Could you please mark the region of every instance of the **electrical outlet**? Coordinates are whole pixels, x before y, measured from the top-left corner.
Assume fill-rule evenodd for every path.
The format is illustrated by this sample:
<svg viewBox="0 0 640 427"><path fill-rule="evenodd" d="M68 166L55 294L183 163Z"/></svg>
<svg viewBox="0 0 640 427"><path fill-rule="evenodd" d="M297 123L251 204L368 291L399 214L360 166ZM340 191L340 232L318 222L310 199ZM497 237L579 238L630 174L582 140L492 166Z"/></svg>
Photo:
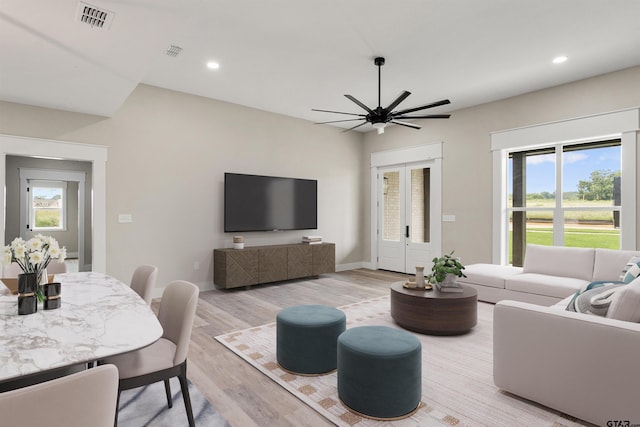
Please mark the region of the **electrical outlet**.
<svg viewBox="0 0 640 427"><path fill-rule="evenodd" d="M200 268L200 263L198 261L194 261L193 266L194 270L199 270Z"/></svg>

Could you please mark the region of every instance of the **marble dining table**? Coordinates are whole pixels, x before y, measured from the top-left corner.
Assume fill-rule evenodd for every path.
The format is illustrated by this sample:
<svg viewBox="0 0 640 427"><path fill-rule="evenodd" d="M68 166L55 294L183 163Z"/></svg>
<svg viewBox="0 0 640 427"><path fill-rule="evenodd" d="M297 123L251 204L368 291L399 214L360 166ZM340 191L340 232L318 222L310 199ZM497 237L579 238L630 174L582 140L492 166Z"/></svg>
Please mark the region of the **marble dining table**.
<svg viewBox="0 0 640 427"><path fill-rule="evenodd" d="M43 372L94 361L147 346L160 338L163 330L156 316L144 300L127 285L109 275L93 272L76 272L55 275L54 281L61 283L61 307L53 310L44 310L40 302L37 312L29 315L18 315L17 295L12 295L0 282L0 383Z"/></svg>

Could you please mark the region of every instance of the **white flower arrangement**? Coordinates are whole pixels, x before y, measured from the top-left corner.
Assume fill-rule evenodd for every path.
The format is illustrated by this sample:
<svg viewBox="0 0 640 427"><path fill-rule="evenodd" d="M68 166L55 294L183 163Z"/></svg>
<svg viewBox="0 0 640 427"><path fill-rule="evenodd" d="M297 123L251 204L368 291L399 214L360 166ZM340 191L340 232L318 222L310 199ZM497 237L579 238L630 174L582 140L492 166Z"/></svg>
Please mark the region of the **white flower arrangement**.
<svg viewBox="0 0 640 427"><path fill-rule="evenodd" d="M50 236L45 236L38 234L27 241L21 238L15 238L10 245L4 247L3 264L8 265L14 262L18 264L24 273L35 273L38 278L38 284L43 273L53 258L60 262L64 262L66 255L66 247L60 247L56 239Z"/></svg>

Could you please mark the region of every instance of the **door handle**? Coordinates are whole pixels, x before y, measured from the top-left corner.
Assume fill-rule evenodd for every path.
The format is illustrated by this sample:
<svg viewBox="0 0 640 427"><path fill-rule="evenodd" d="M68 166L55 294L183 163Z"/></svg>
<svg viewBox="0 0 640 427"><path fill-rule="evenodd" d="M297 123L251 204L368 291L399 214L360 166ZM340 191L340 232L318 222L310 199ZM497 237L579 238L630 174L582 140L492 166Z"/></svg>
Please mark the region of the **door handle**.
<svg viewBox="0 0 640 427"><path fill-rule="evenodd" d="M409 233L409 225L406 225L405 236L407 238L409 238L410 234Z"/></svg>

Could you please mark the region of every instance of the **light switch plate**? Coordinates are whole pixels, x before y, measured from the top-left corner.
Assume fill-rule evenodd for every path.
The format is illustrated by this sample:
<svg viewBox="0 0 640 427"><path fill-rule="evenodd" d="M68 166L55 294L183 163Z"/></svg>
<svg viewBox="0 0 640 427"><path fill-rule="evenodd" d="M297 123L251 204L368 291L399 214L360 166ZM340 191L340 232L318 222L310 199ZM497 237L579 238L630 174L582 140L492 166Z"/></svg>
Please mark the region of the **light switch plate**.
<svg viewBox="0 0 640 427"><path fill-rule="evenodd" d="M132 223L132 215L130 214L119 214L118 217L118 222L121 223Z"/></svg>
<svg viewBox="0 0 640 427"><path fill-rule="evenodd" d="M456 220L456 216L454 215L442 215L442 221L445 222L455 222Z"/></svg>

